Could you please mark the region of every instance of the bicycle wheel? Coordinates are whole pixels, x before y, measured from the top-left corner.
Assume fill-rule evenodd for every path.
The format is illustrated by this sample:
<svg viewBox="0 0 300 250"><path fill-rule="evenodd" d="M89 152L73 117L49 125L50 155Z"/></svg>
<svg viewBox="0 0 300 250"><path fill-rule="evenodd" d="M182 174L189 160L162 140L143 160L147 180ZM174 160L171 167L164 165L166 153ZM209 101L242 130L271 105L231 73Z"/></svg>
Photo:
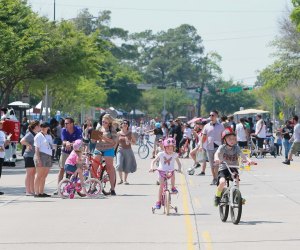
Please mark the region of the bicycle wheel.
<svg viewBox="0 0 300 250"><path fill-rule="evenodd" d="M103 169L101 173L100 174L100 181L102 184L102 193L105 195L110 195L111 193L111 187L109 175L106 170L107 169Z"/></svg>
<svg viewBox="0 0 300 250"><path fill-rule="evenodd" d="M58 185L58 193L61 198L65 199L70 197L70 195L74 194L75 189L72 182L68 179L63 179L63 181L62 179Z"/></svg>
<svg viewBox="0 0 300 250"><path fill-rule="evenodd" d="M148 157L149 153L149 147L145 144L146 145L141 145L138 149L138 154L141 159L144 159Z"/></svg>
<svg viewBox="0 0 300 250"><path fill-rule="evenodd" d="M166 210L166 215L169 215L170 211L171 201L171 196L169 191L166 191L165 198L165 202L164 202Z"/></svg>
<svg viewBox="0 0 300 250"><path fill-rule="evenodd" d="M90 178L84 182L84 186L86 191L86 195L89 197L99 197L101 195L102 189L102 184L99 180L94 178Z"/></svg>
<svg viewBox="0 0 300 250"><path fill-rule="evenodd" d="M232 193L232 201L233 201L231 206L230 207L231 219L233 223L234 224L238 224L240 222L242 211L242 200L241 193L238 189L234 189L234 191Z"/></svg>
<svg viewBox="0 0 300 250"><path fill-rule="evenodd" d="M222 194L219 206L219 212L221 220L221 221L226 222L227 218L228 218L229 208L229 202L227 194L224 195L224 194L226 190L226 188L225 188L222 193Z"/></svg>

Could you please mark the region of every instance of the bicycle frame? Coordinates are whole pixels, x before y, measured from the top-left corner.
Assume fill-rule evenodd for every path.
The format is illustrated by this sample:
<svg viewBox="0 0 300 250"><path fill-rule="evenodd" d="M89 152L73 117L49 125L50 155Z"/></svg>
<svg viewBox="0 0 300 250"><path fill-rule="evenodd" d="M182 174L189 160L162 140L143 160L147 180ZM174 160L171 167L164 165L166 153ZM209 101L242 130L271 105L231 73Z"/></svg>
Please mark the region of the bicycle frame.
<svg viewBox="0 0 300 250"><path fill-rule="evenodd" d="M161 177L163 178L163 182L164 182L162 194L161 199L162 204L160 205L164 206L164 214L169 215L169 211L170 209L174 209L177 214L177 210L178 212L176 205L174 208L171 204L171 192L168 187L169 186L168 181L174 174L174 173L176 170L171 171L167 171L167 172L156 169L153 171L158 171L160 176ZM152 212L154 213L155 209L156 208L152 208Z"/></svg>

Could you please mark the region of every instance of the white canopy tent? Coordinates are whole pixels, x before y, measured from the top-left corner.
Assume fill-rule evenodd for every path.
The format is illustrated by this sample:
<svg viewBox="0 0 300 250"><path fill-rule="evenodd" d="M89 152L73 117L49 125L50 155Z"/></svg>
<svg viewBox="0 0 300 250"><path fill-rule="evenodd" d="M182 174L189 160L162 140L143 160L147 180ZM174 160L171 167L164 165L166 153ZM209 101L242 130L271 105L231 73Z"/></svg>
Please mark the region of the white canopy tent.
<svg viewBox="0 0 300 250"><path fill-rule="evenodd" d="M41 101L33 108L29 109L26 111L26 115L39 115L40 113L40 112L42 105L42 101ZM42 115L44 115L42 116L46 115L46 109L47 108L43 107ZM48 114L50 114L50 108L48 108Z"/></svg>

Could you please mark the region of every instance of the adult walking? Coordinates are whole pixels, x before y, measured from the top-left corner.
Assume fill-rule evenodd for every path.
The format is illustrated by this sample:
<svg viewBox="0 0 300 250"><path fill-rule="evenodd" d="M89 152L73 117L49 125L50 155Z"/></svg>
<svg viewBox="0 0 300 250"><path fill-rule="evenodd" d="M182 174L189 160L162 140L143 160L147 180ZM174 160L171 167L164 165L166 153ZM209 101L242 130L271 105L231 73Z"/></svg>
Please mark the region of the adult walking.
<svg viewBox="0 0 300 250"><path fill-rule="evenodd" d="M298 153L300 150L300 126L298 116L294 115L293 117L294 127L294 131L293 135L290 140L290 142L293 142L288 155L288 159L284 162L282 163L289 165L290 165L290 161L292 160L292 155Z"/></svg>
<svg viewBox="0 0 300 250"><path fill-rule="evenodd" d="M25 165L26 173L25 180L25 184L26 196L32 196L35 194L34 187L34 183L36 171L34 160L35 149L34 144L34 138L37 133L40 132L40 125L39 121L35 120L30 122L28 127L28 131L25 135L21 140L20 142L25 148L24 154L23 154Z"/></svg>
<svg viewBox="0 0 300 250"><path fill-rule="evenodd" d="M255 134L259 151L260 151L260 154L257 158L259 159L263 157L263 146L264 140L266 137L266 126L261 114L257 114L256 117L256 122L257 120L255 127Z"/></svg>
<svg viewBox="0 0 300 250"><path fill-rule="evenodd" d="M64 168L65 162L72 150L72 144L78 139L82 139L82 130L78 127L74 125L74 119L70 117L66 117L65 120L64 124L65 126L62 130L61 135L62 145L62 149L59 161L59 166L60 170L58 174L58 183L63 179L64 173ZM56 195L59 193L55 192L54 194Z"/></svg>
<svg viewBox="0 0 300 250"><path fill-rule="evenodd" d="M97 141L96 146L94 152L94 156L99 163L101 157L101 153L103 155L106 162L106 166L111 186L111 195L116 195L115 190L116 176L115 169L113 165L113 159L115 154L114 151L116 145L117 139L117 133L113 125L114 121L114 120L109 114L105 114L102 119L102 125L100 129L100 130L103 134L102 139L103 140ZM94 165L94 167L98 167L96 166Z"/></svg>
<svg viewBox="0 0 300 250"><path fill-rule="evenodd" d="M36 175L34 183L34 190L35 194L34 197L48 197L52 196L45 193L44 192L45 182L50 169L52 166L52 147L53 143L51 135L49 133L50 125L46 122L42 122L44 123L40 124L41 131L36 134L34 138L34 146L35 148L34 161L36 169Z"/></svg>
<svg viewBox="0 0 300 250"><path fill-rule="evenodd" d="M246 148L248 147L249 133L249 132L247 128L245 123L245 119L244 118L240 118L240 122L236 125L236 131L237 141L240 148Z"/></svg>
<svg viewBox="0 0 300 250"><path fill-rule="evenodd" d="M293 134L293 126L292 128L291 123L288 119L285 123L285 125L282 129L283 141L283 145L285 153L285 161L289 160L288 159L288 154L290 150L291 145L290 140Z"/></svg>
<svg viewBox="0 0 300 250"><path fill-rule="evenodd" d="M222 140L222 133L224 130L224 126L220 123L218 121L218 111L214 110L210 112L210 122L205 125L203 129L203 133L201 146L199 148L200 151L203 150L203 146L205 142L207 142L206 147L207 155L211 169L212 174L213 178L211 185L216 185L217 183L218 170L218 166L214 164L214 155L218 148L221 144Z"/></svg>
<svg viewBox="0 0 300 250"><path fill-rule="evenodd" d="M131 147L131 144L135 144L135 140L136 140L132 133L129 129L130 124L128 120L123 120L121 124L121 131L118 132L118 139L119 145L117 153L117 159L116 170L117 170L119 174L120 180L117 184L123 184L128 185L129 183L127 178L129 173L133 173L137 170L137 165L135 157L133 151ZM123 177L124 174L124 179Z"/></svg>

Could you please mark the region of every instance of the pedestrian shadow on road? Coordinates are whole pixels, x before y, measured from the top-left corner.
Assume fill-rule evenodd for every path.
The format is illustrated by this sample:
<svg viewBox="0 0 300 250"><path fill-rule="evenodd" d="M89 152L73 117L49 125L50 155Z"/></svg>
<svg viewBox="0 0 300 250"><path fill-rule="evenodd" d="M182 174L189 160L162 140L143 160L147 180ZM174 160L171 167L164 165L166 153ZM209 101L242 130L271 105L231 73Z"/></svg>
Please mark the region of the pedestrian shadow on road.
<svg viewBox="0 0 300 250"><path fill-rule="evenodd" d="M145 197L150 195L135 194L121 194L123 195L118 195L116 196L123 197Z"/></svg>
<svg viewBox="0 0 300 250"><path fill-rule="evenodd" d="M265 224L280 224L284 222L276 221L242 221L238 224L241 225L250 225Z"/></svg>

